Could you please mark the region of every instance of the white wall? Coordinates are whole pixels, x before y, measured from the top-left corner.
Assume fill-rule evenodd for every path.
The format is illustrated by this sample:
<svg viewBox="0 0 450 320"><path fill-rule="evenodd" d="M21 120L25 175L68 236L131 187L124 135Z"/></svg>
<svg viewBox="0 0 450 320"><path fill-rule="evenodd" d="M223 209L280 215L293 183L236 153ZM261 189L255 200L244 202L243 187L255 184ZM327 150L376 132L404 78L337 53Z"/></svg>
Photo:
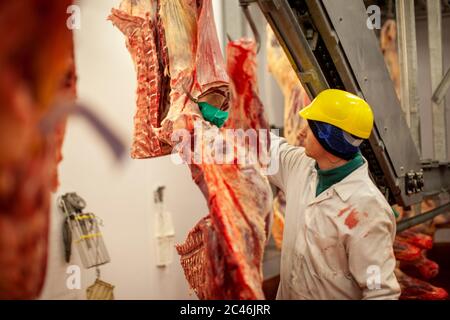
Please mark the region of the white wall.
<svg viewBox="0 0 450 320"><path fill-rule="evenodd" d="M196 298L189 290L177 256L174 251L174 263L163 271L154 265L153 220L154 216L153 192L156 185L166 185L165 199L167 209L173 213L177 242L183 242L190 228L207 212L205 200L191 179L187 167L174 165L168 157L144 160L127 160L121 164L115 162L108 150L92 129L82 119L70 118L63 148L64 159L59 168L61 185L56 195L75 191L87 201L88 209L101 217L104 221L103 233L112 262L101 268L102 279L116 286L114 291L116 299L191 299ZM124 36L106 19L112 6L117 5L120 1L102 1L81 0L81 29L75 32L76 56L79 99L85 102L125 140L129 149L132 134L136 83L134 68L124 42ZM48 274L41 299L85 299L85 288L94 282L95 270L83 271L82 290L68 290L65 283L67 278L66 269L68 265L64 263L61 233L62 216L53 205L51 216L50 248ZM74 252L72 263L79 264L78 253Z"/></svg>

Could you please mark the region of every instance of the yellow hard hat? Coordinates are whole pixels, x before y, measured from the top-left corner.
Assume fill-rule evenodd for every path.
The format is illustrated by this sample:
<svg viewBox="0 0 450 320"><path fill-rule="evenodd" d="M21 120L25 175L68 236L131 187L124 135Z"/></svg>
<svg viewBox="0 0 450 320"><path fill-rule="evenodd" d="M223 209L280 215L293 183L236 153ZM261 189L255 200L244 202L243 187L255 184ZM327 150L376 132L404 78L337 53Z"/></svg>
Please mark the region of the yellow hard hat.
<svg viewBox="0 0 450 320"><path fill-rule="evenodd" d="M366 139L369 137L373 127L373 113L368 103L361 98L351 93L336 89L327 89L319 93L311 103L300 111L299 115L306 119L324 122L335 126L357 137Z"/></svg>

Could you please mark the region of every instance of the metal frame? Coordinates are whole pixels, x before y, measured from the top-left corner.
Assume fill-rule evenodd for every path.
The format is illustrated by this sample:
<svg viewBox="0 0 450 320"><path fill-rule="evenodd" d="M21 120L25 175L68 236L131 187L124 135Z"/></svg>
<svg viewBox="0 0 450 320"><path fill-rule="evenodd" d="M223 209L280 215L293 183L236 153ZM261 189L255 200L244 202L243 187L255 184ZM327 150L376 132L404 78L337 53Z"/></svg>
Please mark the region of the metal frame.
<svg viewBox="0 0 450 320"><path fill-rule="evenodd" d="M437 215L444 214L448 213L450 210L450 204L448 201L447 203L443 205L422 214L409 218L401 220L397 225L396 232L399 233L407 229L425 222L430 220L437 216Z"/></svg>
<svg viewBox="0 0 450 320"><path fill-rule="evenodd" d="M425 184L424 185L423 196L432 196L437 195L441 193L450 192L450 163L446 162L432 161L423 161L422 164L423 171Z"/></svg>
<svg viewBox="0 0 450 320"><path fill-rule="evenodd" d="M368 143L363 148L364 155L368 158L372 173L380 189L389 195L390 201L406 206L419 202L422 198L420 185L421 167L420 158L401 110L374 32L366 27L366 11L362 1L355 1L348 7L348 0L292 1L292 8L288 0L258 0L258 4L288 56L301 81L311 98L315 97L319 92L331 86L335 88L340 86L365 98L373 106L375 118L375 127ZM320 38L314 43L311 36L307 39L306 34L315 34ZM337 72L332 75L329 70Z"/></svg>
<svg viewBox="0 0 450 320"><path fill-rule="evenodd" d="M396 0L396 12L398 35L398 44L400 71L401 89L401 105L402 109L405 113L406 121L408 125L417 149L421 150L420 143L419 118L418 106L417 83L418 66L417 61L416 26L415 25L415 5L413 0Z"/></svg>
<svg viewBox="0 0 450 320"><path fill-rule="evenodd" d="M314 97L321 91L328 88L328 84L322 71L310 48L305 35L302 31L293 12L288 4L286 0L257 0L262 11L273 30L280 44L284 49L296 73L310 97Z"/></svg>
<svg viewBox="0 0 450 320"><path fill-rule="evenodd" d="M435 103L440 104L443 100L445 96L450 88L450 68L446 73L444 77L437 87L433 94L432 98Z"/></svg>
<svg viewBox="0 0 450 320"><path fill-rule="evenodd" d="M239 2L245 17L246 18L252 32L255 39L256 45L256 52L259 53L261 44L261 40L260 35L253 19L249 10L249 4L256 1L257 0L240 0L240 2Z"/></svg>
<svg viewBox="0 0 450 320"><path fill-rule="evenodd" d="M442 42L441 2L434 0L427 0L428 30L428 38L430 58L431 89L433 93L438 86L443 76L443 65ZM432 100L431 102L433 130L434 159L443 161L447 159L445 117L445 106L442 102L436 102Z"/></svg>
<svg viewBox="0 0 450 320"><path fill-rule="evenodd" d="M355 78L364 97L372 107L375 115L375 129L379 134L380 141L376 141L376 137L372 136L369 142L386 177L389 187L393 192L397 202L403 205L409 205L421 201L420 188L413 190L409 189L411 172L413 183L420 172L420 158L403 115L380 49L378 41L373 31L366 27L367 18L366 9L362 1L353 1L351 6L343 0L323 0L322 2L341 42L341 46L352 70ZM391 162L385 161L386 156ZM357 34L353 30L358 30Z"/></svg>

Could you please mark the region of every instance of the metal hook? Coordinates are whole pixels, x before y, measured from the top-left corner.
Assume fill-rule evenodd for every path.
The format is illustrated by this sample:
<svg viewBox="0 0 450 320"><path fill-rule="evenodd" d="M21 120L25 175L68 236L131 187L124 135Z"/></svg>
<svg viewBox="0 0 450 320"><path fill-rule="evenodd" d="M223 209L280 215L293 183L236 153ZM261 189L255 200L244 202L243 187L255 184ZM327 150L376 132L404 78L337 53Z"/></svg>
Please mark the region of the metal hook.
<svg viewBox="0 0 450 320"><path fill-rule="evenodd" d="M387 5L387 13L386 15L387 19L395 19L394 8L393 4L393 0L388 0Z"/></svg>
<svg viewBox="0 0 450 320"><path fill-rule="evenodd" d="M197 98L194 98L191 94L186 88L183 84L182 88L184 92L188 97L189 99L195 103L198 103L199 102Z"/></svg>
<svg viewBox="0 0 450 320"><path fill-rule="evenodd" d="M260 35L255 24L251 15L248 7L250 2L252 2L253 1L244 0L240 0L240 5L242 8L245 16L251 28L252 32L254 36L257 47L257 53L259 53L261 42Z"/></svg>

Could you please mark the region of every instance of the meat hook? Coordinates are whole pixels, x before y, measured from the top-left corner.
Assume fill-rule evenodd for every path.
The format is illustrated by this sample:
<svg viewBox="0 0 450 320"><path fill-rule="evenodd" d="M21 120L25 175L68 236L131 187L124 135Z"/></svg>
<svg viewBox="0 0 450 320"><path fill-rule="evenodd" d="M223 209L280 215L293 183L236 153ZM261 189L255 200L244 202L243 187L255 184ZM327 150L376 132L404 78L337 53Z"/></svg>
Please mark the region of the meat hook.
<svg viewBox="0 0 450 320"><path fill-rule="evenodd" d="M251 15L248 7L251 2L255 2L255 0L239 0L239 3L243 10L243 12L249 24L251 29L254 36L257 47L257 53L259 53L261 42L261 38L254 21Z"/></svg>

